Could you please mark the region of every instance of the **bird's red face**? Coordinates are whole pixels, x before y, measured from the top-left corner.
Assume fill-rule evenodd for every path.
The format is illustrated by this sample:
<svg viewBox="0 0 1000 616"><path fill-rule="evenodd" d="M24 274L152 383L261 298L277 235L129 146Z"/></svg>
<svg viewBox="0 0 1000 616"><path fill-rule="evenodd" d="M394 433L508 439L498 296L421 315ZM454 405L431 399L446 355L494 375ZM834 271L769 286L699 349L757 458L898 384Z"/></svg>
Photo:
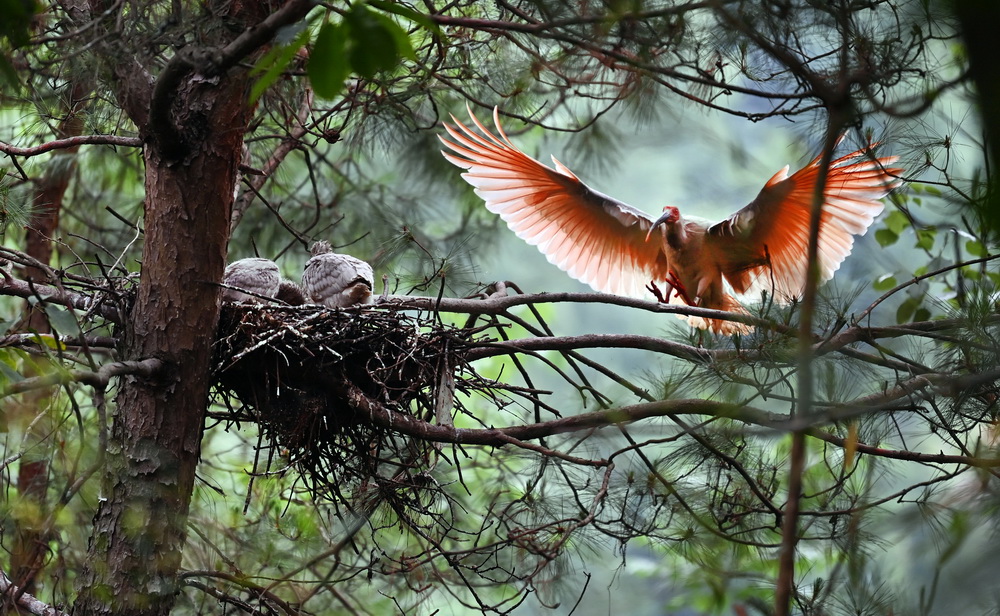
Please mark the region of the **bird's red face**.
<svg viewBox="0 0 1000 616"><path fill-rule="evenodd" d="M655 220L646 236L646 241L648 241L655 229L662 224L675 224L680 218L680 214L678 208L674 206L665 206L663 209L663 213L659 218Z"/></svg>

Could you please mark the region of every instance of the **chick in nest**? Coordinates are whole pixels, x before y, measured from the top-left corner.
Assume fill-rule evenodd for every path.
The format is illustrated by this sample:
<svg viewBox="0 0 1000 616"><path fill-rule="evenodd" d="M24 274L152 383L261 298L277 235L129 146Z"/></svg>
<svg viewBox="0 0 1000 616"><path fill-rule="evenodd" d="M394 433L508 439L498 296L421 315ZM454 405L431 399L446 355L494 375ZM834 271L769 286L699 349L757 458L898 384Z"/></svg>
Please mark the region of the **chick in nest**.
<svg viewBox="0 0 1000 616"><path fill-rule="evenodd" d="M334 252L328 241L320 240L312 245L310 251L313 256L306 264L302 277L303 290L307 299L318 304L333 308L372 303L372 293L374 278L372 267L366 262L349 255Z"/></svg>
<svg viewBox="0 0 1000 616"><path fill-rule="evenodd" d="M277 264L268 259L254 257L241 259L230 264L226 267L223 278L224 286L222 296L223 302L246 303L261 303L273 298L291 305L301 305L305 303L305 298L301 289L294 283L282 278Z"/></svg>

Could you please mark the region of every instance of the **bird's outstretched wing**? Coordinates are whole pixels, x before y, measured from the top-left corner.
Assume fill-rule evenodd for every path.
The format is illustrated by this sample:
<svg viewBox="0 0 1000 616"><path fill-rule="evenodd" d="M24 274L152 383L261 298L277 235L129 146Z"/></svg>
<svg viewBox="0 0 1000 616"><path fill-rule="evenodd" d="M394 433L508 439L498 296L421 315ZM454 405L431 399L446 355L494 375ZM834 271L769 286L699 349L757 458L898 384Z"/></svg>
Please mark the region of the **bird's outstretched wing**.
<svg viewBox="0 0 1000 616"><path fill-rule="evenodd" d="M554 158L555 170L526 155L512 144L500 126L498 112L495 107L494 120L499 136L493 134L469 111L470 118L482 134L475 132L452 116L455 127L445 124L450 140L440 135L441 142L452 152L441 151L448 161L468 170L461 175L473 186L490 211L498 214L519 237L538 248L550 261L573 277L602 292L639 297L646 295L644 289L651 280L663 281L667 274L667 262L660 243L644 241L653 220L647 214L591 189Z"/></svg>
<svg viewBox="0 0 1000 616"><path fill-rule="evenodd" d="M711 251L727 280L738 294L765 289L781 302L801 296L805 282L808 263L807 254L811 205L820 170L820 156L789 177L787 166L772 177L752 202L725 220L712 226L706 235L705 249ZM818 242L818 257L821 282L828 280L852 250L855 235L863 235L884 206L880 201L891 189L900 186L902 169L887 167L898 159L894 156L874 158L868 154L873 146L853 152L831 162L826 182Z"/></svg>

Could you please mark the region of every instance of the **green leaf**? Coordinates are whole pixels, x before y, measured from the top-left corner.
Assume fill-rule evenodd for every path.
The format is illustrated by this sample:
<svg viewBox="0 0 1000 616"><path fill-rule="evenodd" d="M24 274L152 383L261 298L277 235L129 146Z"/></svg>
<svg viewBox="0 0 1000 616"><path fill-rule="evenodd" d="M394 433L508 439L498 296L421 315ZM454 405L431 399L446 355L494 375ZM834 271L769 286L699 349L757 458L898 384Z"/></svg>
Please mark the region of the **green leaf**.
<svg viewBox="0 0 1000 616"><path fill-rule="evenodd" d="M5 353L0 353L0 377L4 378L9 382L14 383L19 382L24 379L23 375L15 369L17 362L16 356L11 353L7 352Z"/></svg>
<svg viewBox="0 0 1000 616"><path fill-rule="evenodd" d="M347 55L346 51L348 30L346 25L325 23L321 28L311 51L307 67L307 73L315 93L321 98L328 99L334 98L341 90L350 73L350 66L347 61Z"/></svg>
<svg viewBox="0 0 1000 616"><path fill-rule="evenodd" d="M370 12L371 16L375 19L381 22L382 27L391 34L394 40L398 58L394 58L391 66L386 68L391 68L396 65L396 60L401 57L413 60L417 59L416 54L413 48L406 30L387 16L378 13Z"/></svg>
<svg viewBox="0 0 1000 616"><path fill-rule="evenodd" d="M250 94L250 100L251 104L257 101L264 91L275 83L294 58L299 49L306 45L310 35L308 29L304 28L288 45L278 45L271 48L254 66L250 72L251 76L262 75L252 86Z"/></svg>
<svg viewBox="0 0 1000 616"><path fill-rule="evenodd" d="M966 251L973 256L978 257L986 257L989 253L985 246L982 242L974 240L970 240L966 242L965 247Z"/></svg>
<svg viewBox="0 0 1000 616"><path fill-rule="evenodd" d="M896 243L899 238L898 234L889 229L878 229L875 233L875 238L881 247L887 247Z"/></svg>
<svg viewBox="0 0 1000 616"><path fill-rule="evenodd" d="M885 227L893 232L897 235L901 234L906 228L910 227L910 221L900 210L894 210L884 219L883 223Z"/></svg>
<svg viewBox="0 0 1000 616"><path fill-rule="evenodd" d="M0 55L0 73L10 86L14 86L19 87L20 85L17 74L12 64L2 55Z"/></svg>
<svg viewBox="0 0 1000 616"><path fill-rule="evenodd" d="M971 281L978 281L982 279L982 274L979 270L972 267L965 267L961 269L961 271L963 277Z"/></svg>
<svg viewBox="0 0 1000 616"><path fill-rule="evenodd" d="M429 16L414 10L408 7L385 0L369 0L368 4L382 11L400 16L416 23L436 35L440 34L439 26Z"/></svg>
<svg viewBox="0 0 1000 616"><path fill-rule="evenodd" d="M380 70L388 70L395 66L398 55L395 37L375 15L372 11L362 4L356 4L345 17L346 22L350 27L350 35L348 45L348 54L351 68L363 78L372 79Z"/></svg>
<svg viewBox="0 0 1000 616"><path fill-rule="evenodd" d="M932 228L928 228L926 229L918 229L916 232L917 241L915 246L924 250L929 250L933 248L936 235L936 229Z"/></svg>
<svg viewBox="0 0 1000 616"><path fill-rule="evenodd" d="M48 318L49 323L52 328L61 335L68 336L77 335L80 331L78 322L76 316L72 311L61 306L50 304L46 304L44 310Z"/></svg>
<svg viewBox="0 0 1000 616"><path fill-rule="evenodd" d="M890 290L898 285L897 281L894 275L889 274L885 274L876 279L876 280L873 284L873 289L880 292L884 292Z"/></svg>
<svg viewBox="0 0 1000 616"><path fill-rule="evenodd" d="M897 310L896 317L897 323L900 324L906 323L910 321L920 304L922 300L912 297L908 297L905 301L901 303Z"/></svg>
<svg viewBox="0 0 1000 616"><path fill-rule="evenodd" d="M917 309L913 317L914 321L927 321L931 319L931 315L930 311L923 307Z"/></svg>
<svg viewBox="0 0 1000 616"><path fill-rule="evenodd" d="M939 188L935 186L928 185L923 188L929 194L935 196L941 196L942 194Z"/></svg>

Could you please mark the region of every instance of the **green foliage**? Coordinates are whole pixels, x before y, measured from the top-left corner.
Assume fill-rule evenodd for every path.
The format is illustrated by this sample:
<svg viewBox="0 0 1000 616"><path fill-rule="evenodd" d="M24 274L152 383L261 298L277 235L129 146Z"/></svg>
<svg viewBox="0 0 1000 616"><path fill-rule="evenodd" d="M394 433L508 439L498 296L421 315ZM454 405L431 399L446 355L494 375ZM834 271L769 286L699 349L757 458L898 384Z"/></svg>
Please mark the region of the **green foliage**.
<svg viewBox="0 0 1000 616"><path fill-rule="evenodd" d="M40 12L41 6L34 0L0 0L0 73L8 85L15 86L19 84L18 76L8 57L8 49L16 49L27 44L30 38L32 22L36 13Z"/></svg>
<svg viewBox="0 0 1000 616"><path fill-rule="evenodd" d="M339 22L324 21L319 27L311 48L306 68L312 87L320 98L331 99L340 94L344 82L352 72L365 79L374 79L378 74L394 70L401 60L417 60L409 33L386 13L411 22L430 33L438 33L437 25L426 16L403 5L387 1L357 2L347 10ZM311 37L308 29L304 29L292 42L275 47L255 65L254 72L261 75L255 83L251 93L251 100L256 101L262 93L271 86L291 63L299 49L308 44Z"/></svg>
<svg viewBox="0 0 1000 616"><path fill-rule="evenodd" d="M19 229L26 225L30 217L31 209L13 194L11 190L11 180L6 169L0 168L0 241L4 238L9 228Z"/></svg>

